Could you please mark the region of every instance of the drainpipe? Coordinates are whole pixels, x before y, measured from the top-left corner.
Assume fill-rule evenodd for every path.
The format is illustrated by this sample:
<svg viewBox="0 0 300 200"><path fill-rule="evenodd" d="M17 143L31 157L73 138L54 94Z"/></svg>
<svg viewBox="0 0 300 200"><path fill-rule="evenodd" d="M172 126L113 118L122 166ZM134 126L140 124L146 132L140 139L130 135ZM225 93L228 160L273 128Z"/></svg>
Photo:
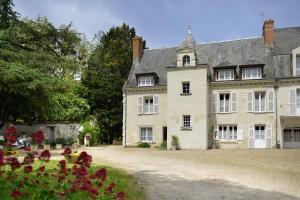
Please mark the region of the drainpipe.
<svg viewBox="0 0 300 200"><path fill-rule="evenodd" d="M124 125L123 123L124 131L124 147L127 148L127 126L126 128L127 124L127 92L125 88L126 82L123 88L123 113L124 111L123 118L124 118L123 121Z"/></svg>
<svg viewBox="0 0 300 200"><path fill-rule="evenodd" d="M275 142L276 140L276 147L277 149L279 145L278 140L278 104L277 106L278 102L278 80L279 79L275 78L274 86L275 94L275 110L276 122L275 129L276 127L275 133L276 137Z"/></svg>

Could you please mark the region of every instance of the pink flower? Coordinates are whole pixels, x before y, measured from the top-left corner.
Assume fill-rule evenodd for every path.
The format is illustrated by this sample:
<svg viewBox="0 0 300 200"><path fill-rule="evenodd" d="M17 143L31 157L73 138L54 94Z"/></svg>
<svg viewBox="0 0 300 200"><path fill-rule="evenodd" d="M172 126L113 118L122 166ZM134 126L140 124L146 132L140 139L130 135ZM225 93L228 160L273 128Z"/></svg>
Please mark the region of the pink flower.
<svg viewBox="0 0 300 200"><path fill-rule="evenodd" d="M21 167L21 165L17 158L15 157L9 157L5 159L7 160L6 161L9 166L10 164L10 166L13 171Z"/></svg>
<svg viewBox="0 0 300 200"><path fill-rule="evenodd" d="M64 153L63 151L62 155L68 155L72 153L72 149L70 147L66 147L68 148L65 148Z"/></svg>
<svg viewBox="0 0 300 200"><path fill-rule="evenodd" d="M45 170L45 166L41 166L40 168L39 166L39 172L43 173Z"/></svg>
<svg viewBox="0 0 300 200"><path fill-rule="evenodd" d="M37 143L37 144L41 144L44 140L45 138L44 137L44 133L41 131L37 131L39 132L34 133L32 136L33 141Z"/></svg>
<svg viewBox="0 0 300 200"><path fill-rule="evenodd" d="M30 165L28 165L24 167L24 172L27 173L31 173L33 169L34 168Z"/></svg>
<svg viewBox="0 0 300 200"><path fill-rule="evenodd" d="M116 184L115 183L111 183L105 190L105 193L110 194L112 193L114 188L115 188Z"/></svg>
<svg viewBox="0 0 300 200"><path fill-rule="evenodd" d="M0 167L4 165L5 164L4 159L4 152L1 148L0 151Z"/></svg>
<svg viewBox="0 0 300 200"><path fill-rule="evenodd" d="M125 200L125 193L126 192L122 191L120 192L119 192L115 195L114 200Z"/></svg>
<svg viewBox="0 0 300 200"><path fill-rule="evenodd" d="M12 191L10 196L14 199L19 199L17 198L21 197L21 192L19 190L15 189Z"/></svg>
<svg viewBox="0 0 300 200"><path fill-rule="evenodd" d="M39 160L46 162L48 162L50 159L51 155L49 151L50 150L43 150L39 157Z"/></svg>
<svg viewBox="0 0 300 200"><path fill-rule="evenodd" d="M82 165L88 167L90 167L90 163L92 162L92 158L91 156L87 154L88 153L84 151L82 152L81 152L78 158L75 163L76 164Z"/></svg>
<svg viewBox="0 0 300 200"><path fill-rule="evenodd" d="M4 132L5 134L9 134L16 133L16 128L14 126L7 128Z"/></svg>
<svg viewBox="0 0 300 200"><path fill-rule="evenodd" d="M105 181L107 176L107 172L105 168L103 168L98 170L97 170L95 174L94 173L94 177L103 180L101 181Z"/></svg>

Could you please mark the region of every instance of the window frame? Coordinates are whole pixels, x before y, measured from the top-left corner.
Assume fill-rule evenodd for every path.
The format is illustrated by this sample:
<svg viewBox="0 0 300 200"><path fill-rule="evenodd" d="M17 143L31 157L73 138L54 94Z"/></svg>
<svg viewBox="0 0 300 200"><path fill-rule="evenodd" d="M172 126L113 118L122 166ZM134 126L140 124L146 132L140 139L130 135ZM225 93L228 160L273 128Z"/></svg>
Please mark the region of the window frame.
<svg viewBox="0 0 300 200"><path fill-rule="evenodd" d="M295 66L295 74L296 76L300 76L300 58L300 54L296 54L295 59L296 59ZM296 72L299 71L299 73ZM299 69L297 69L298 67Z"/></svg>
<svg viewBox="0 0 300 200"><path fill-rule="evenodd" d="M219 93L218 98L219 96L219 113L230 113L231 111L231 105L230 107L231 101L231 93L227 93L225 92L223 93ZM226 104L228 104L228 111L226 111ZM225 99L221 100L221 95L225 96L223 98ZM229 96L228 100L226 100L226 96L228 95ZM224 106L222 107L223 109L223 110L222 112L221 106Z"/></svg>
<svg viewBox="0 0 300 200"><path fill-rule="evenodd" d="M256 139L265 140L266 140L266 136L267 138L266 133L267 133L266 130L266 125L262 124L255 124L254 127L254 137L255 141ZM256 129L257 127L258 129L258 130Z"/></svg>
<svg viewBox="0 0 300 200"><path fill-rule="evenodd" d="M218 81L225 81L234 80L235 76L235 70L233 69L220 69L216 70L217 74L216 79ZM226 77L227 73L226 75L226 72L230 72L231 76L230 74L230 78ZM223 78L221 80L221 74Z"/></svg>
<svg viewBox="0 0 300 200"><path fill-rule="evenodd" d="M238 140L238 125L236 124L219 124L218 127L218 131L219 141L224 142L237 142ZM231 139L230 137L231 135Z"/></svg>
<svg viewBox="0 0 300 200"><path fill-rule="evenodd" d="M253 94L253 112L258 113L262 113L267 112L267 96L266 98L267 92L265 91L254 91ZM256 105L257 103L256 98L256 94L259 94L258 99L258 110L256 110ZM262 102L264 102L264 111L262 108ZM264 94L264 101L262 101L262 94Z"/></svg>
<svg viewBox="0 0 300 200"><path fill-rule="evenodd" d="M188 81L183 81L182 83L181 90L181 94L185 95L190 94L191 94L190 89L190 82ZM189 84L187 86L187 88L185 88L185 84Z"/></svg>
<svg viewBox="0 0 300 200"><path fill-rule="evenodd" d="M182 118L182 128L185 129L191 129L192 128L191 119L191 115L183 115ZM189 118L188 122L187 120L186 122L185 118Z"/></svg>
<svg viewBox="0 0 300 200"><path fill-rule="evenodd" d="M140 132L139 134L140 138L140 142L145 143L152 143L153 141L153 128L151 126L147 127L146 126L144 127L140 127ZM142 134L146 134L144 135L146 136L142 136ZM143 133L143 130L145 130L145 132ZM151 140L149 140L147 139L151 138ZM148 135L151 133L151 136ZM151 130L151 132L148 131Z"/></svg>
<svg viewBox="0 0 300 200"><path fill-rule="evenodd" d="M190 60L190 56L188 55L184 55L182 58L182 66L190 66L191 64Z"/></svg>
<svg viewBox="0 0 300 200"><path fill-rule="evenodd" d="M262 67L256 66L254 67L246 67L242 68L242 79L245 80L258 79L262 79L263 70ZM258 75L254 76L254 71L257 70L255 73ZM249 74L247 75L247 70ZM250 76L247 76L249 75L250 73Z"/></svg>
<svg viewBox="0 0 300 200"><path fill-rule="evenodd" d="M144 96L143 99L143 113L146 114L153 114L154 112L154 96ZM148 101L147 103L145 102ZM152 99L152 103L151 101Z"/></svg>
<svg viewBox="0 0 300 200"><path fill-rule="evenodd" d="M143 87L154 86L155 84L154 76L152 75L142 75L138 76L138 87ZM148 81L147 79L148 77Z"/></svg>

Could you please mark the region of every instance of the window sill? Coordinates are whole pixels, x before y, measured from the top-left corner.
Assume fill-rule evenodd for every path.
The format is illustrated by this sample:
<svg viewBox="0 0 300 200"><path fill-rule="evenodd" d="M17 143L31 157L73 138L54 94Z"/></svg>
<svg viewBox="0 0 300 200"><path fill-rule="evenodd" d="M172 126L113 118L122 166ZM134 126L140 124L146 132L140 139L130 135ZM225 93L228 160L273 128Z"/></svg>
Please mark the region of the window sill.
<svg viewBox="0 0 300 200"><path fill-rule="evenodd" d="M181 127L181 130L185 131L189 131L192 130L192 127Z"/></svg>
<svg viewBox="0 0 300 200"><path fill-rule="evenodd" d="M141 114L137 114L140 115L157 115L159 113L139 113Z"/></svg>
<svg viewBox="0 0 300 200"><path fill-rule="evenodd" d="M180 93L180 96L188 96L192 95L192 93Z"/></svg>
<svg viewBox="0 0 300 200"><path fill-rule="evenodd" d="M234 144L238 143L238 140L227 140L229 141L223 140L216 140L220 143L224 143L228 144L233 143Z"/></svg>

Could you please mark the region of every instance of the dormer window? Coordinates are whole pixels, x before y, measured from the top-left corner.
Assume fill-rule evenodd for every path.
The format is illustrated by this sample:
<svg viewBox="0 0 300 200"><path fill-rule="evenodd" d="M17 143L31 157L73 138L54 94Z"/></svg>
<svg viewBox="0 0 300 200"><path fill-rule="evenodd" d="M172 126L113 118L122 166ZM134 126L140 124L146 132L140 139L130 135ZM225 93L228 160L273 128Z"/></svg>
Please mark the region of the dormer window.
<svg viewBox="0 0 300 200"><path fill-rule="evenodd" d="M300 76L300 55L297 55L296 58L296 76Z"/></svg>
<svg viewBox="0 0 300 200"><path fill-rule="evenodd" d="M242 68L242 79L261 79L262 77L262 67L245 67L247 68Z"/></svg>
<svg viewBox="0 0 300 200"><path fill-rule="evenodd" d="M183 60L182 63L183 61L182 65L185 66L190 66L190 57L188 55L184 55L186 56L183 56Z"/></svg>
<svg viewBox="0 0 300 200"><path fill-rule="evenodd" d="M153 86L155 82L154 77L153 75L145 75L143 76L138 76L138 86Z"/></svg>
<svg viewBox="0 0 300 200"><path fill-rule="evenodd" d="M216 79L217 81L230 80L234 80L234 69L218 69L220 70L216 70Z"/></svg>

